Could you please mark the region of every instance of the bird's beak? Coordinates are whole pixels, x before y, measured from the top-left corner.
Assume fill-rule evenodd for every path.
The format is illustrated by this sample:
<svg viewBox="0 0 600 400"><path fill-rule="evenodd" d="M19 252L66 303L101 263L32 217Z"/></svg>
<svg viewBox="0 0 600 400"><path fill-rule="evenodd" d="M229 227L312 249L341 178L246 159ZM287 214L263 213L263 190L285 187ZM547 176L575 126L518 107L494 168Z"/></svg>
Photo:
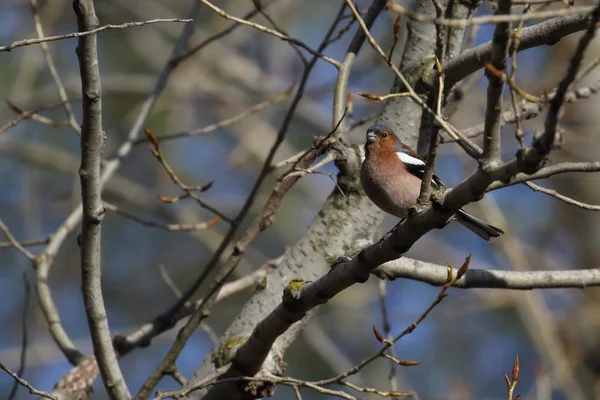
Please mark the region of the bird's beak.
<svg viewBox="0 0 600 400"><path fill-rule="evenodd" d="M376 141L377 139L377 137L375 133L373 132L368 132L367 135L367 141L368 143L372 143Z"/></svg>

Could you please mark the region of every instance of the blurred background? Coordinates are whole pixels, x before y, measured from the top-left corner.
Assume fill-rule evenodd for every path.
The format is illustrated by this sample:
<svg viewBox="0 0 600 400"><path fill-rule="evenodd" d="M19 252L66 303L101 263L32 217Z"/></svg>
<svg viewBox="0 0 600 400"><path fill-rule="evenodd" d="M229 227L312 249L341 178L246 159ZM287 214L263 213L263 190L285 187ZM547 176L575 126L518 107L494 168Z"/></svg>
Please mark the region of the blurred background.
<svg viewBox="0 0 600 400"><path fill-rule="evenodd" d="M396 369L400 391L415 391L421 399L506 399L503 372L510 373L516 353L521 360L521 377L516 391L528 399L567 399L569 390L580 390L586 399L600 398L600 288L522 292L456 289L416 331L395 345L398 358L419 361L419 366ZM409 257L458 267L468 253L473 253L472 268L537 270L597 268L600 261L600 220L596 213L573 207L520 185L495 192L467 209L508 232L502 239L486 243L456 223L429 233L411 249ZM283 93L302 74L301 62L287 43L244 26L211 44L185 62L173 74L146 124L157 136L203 128ZM163 266L178 287L185 288L197 275L228 228L226 222L196 233L171 232L144 226L109 212L103 223L103 289L112 333L129 333L176 301L157 266ZM20 241L42 239L53 233L79 201L79 139L69 125L52 126L28 119L0 135L0 217ZM289 98L212 133L163 142L161 151L185 184L200 185L215 180L202 198L228 216L235 216L248 194L289 105ZM98 35L107 159L115 155L169 57L183 23L161 23L136 28L105 31ZM370 326L382 327L379 284L373 277L367 284L353 286L321 309L287 355L288 375L302 379L325 379L350 367L379 349ZM155 195L176 196L180 194L144 142L135 147L104 191L104 199L144 219L165 223L197 223L214 217L191 200L165 205ZM285 199L274 224L258 238L235 274L240 277L281 254L302 235L335 185L327 175L312 175L302 178ZM59 101L58 91L39 46L28 46L0 54L0 91L2 98L27 111ZM32 264L14 249L0 249L0 361L17 371L21 352L26 288L24 278L33 282ZM336 69L320 60L312 73L306 93L277 157L278 162L310 146L314 137L330 131ZM75 233L66 240L52 267L49 282L66 331L84 352L92 352L80 291L79 254ZM25 318L28 341L24 378L40 389L47 390L71 367L53 342L32 288ZM316 49L339 7L339 0L274 1L268 11L287 33ZM553 89L566 69L579 35L572 35L553 45L519 53L517 83L534 96ZM597 96L567 106L563 121L564 145L550 157L553 162L599 160ZM186 18L193 1L166 2L157 0L99 0L94 3L101 25L160 18ZM410 280L386 283L386 300L392 334L398 333L418 317L435 298L439 290ZM168 350L177 329L156 338L151 347L135 350L120 361L130 389L135 392ZM350 80L350 91L387 94L394 77L368 45L364 46ZM29 0L0 0L0 45L36 36ZM49 42L49 49L79 122L81 114L79 70L75 53L76 39ZM600 203L599 177L591 174L566 174L538 183L584 202ZM481 72L450 121L462 129L483 122L487 78ZM46 35L64 34L78 30L69 0L40 1L38 7ZM452 187L478 167L454 144L444 144L437 162L437 174ZM177 362L181 371L188 377L214 345L208 333L198 329ZM207 322L217 335L223 332L252 292L247 291L219 304ZM381 359L363 370L352 382L387 391L390 363ZM231 24L204 7L190 43L197 44ZM386 50L392 42L395 14L384 11L371 30ZM354 95L353 120L359 120L379 111L382 106ZM251 1L233 0L214 2L238 18L254 8ZM341 61L357 24L324 53ZM270 174L247 220L251 220L261 208L276 179L278 172ZM503 149L506 160L515 154L514 125L504 127ZM475 44L490 41L494 25L484 25L471 34ZM0 106L0 126L19 116L4 102ZM60 105L39 113L56 121L67 120ZM4 373L0 374L0 398L7 396L14 381ZM543 123L543 116L522 124L528 137ZM366 127L361 125L350 133L352 142L362 144ZM588 63L600 56L598 40L587 51ZM91 399L107 398L101 383L97 381ZM157 387L166 390L178 387L168 376ZM551 379L549 372L558 368L568 377L564 380ZM282 386L274 398L292 398L292 391ZM594 71L579 86L593 85L600 77ZM405 31L403 27L394 59L399 60ZM326 398L312 391L302 390L305 399ZM478 13L492 13L491 3L483 3ZM382 233L398 221L390 217L383 225ZM33 397L20 387L16 399ZM357 1L360 10L368 8L370 1ZM328 165L321 170L335 175L335 166ZM268 24L260 15L255 21Z"/></svg>

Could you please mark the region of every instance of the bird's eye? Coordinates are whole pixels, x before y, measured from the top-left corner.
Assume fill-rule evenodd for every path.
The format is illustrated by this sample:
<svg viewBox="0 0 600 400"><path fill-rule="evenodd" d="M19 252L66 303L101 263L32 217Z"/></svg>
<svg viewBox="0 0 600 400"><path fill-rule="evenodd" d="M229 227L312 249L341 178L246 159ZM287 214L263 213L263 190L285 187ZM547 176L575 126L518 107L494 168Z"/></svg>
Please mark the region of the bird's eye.
<svg viewBox="0 0 600 400"><path fill-rule="evenodd" d="M381 135L384 139L386 137L389 135L385 132L382 132Z"/></svg>

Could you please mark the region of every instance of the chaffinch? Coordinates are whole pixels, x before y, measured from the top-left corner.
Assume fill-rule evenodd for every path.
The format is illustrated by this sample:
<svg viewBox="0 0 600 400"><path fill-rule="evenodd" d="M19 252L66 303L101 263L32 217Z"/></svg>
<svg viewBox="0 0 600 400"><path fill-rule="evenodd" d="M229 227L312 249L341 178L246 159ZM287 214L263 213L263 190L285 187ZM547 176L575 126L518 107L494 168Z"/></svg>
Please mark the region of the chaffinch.
<svg viewBox="0 0 600 400"><path fill-rule="evenodd" d="M425 169L425 163L422 158L399 139L389 127L378 124L367 129L365 149L366 157L361 166L361 181L364 191L372 202L385 212L401 218L407 218L407 209L416 204L420 193L421 184ZM460 209L452 218L471 230L485 240L499 236L505 232L480 220ZM433 190L443 191L447 188L438 176L434 174L431 183Z"/></svg>

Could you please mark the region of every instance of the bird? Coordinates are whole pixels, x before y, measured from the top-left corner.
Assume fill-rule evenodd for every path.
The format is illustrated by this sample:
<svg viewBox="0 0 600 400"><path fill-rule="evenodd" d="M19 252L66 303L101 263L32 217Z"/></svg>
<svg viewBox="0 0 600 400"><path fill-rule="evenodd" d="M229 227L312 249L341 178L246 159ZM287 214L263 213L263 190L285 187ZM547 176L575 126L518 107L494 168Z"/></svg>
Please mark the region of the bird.
<svg viewBox="0 0 600 400"><path fill-rule="evenodd" d="M382 124L377 124L367 128L365 150L366 155L361 167L360 178L363 189L368 198L379 208L387 213L403 219L407 217L408 209L417 203L425 170L425 162L416 152L402 142L392 129ZM483 221L459 209L452 218L472 231L488 242L491 237L497 237L503 234L502 230ZM446 191L446 186L438 176L433 174L431 186L434 191Z"/></svg>

